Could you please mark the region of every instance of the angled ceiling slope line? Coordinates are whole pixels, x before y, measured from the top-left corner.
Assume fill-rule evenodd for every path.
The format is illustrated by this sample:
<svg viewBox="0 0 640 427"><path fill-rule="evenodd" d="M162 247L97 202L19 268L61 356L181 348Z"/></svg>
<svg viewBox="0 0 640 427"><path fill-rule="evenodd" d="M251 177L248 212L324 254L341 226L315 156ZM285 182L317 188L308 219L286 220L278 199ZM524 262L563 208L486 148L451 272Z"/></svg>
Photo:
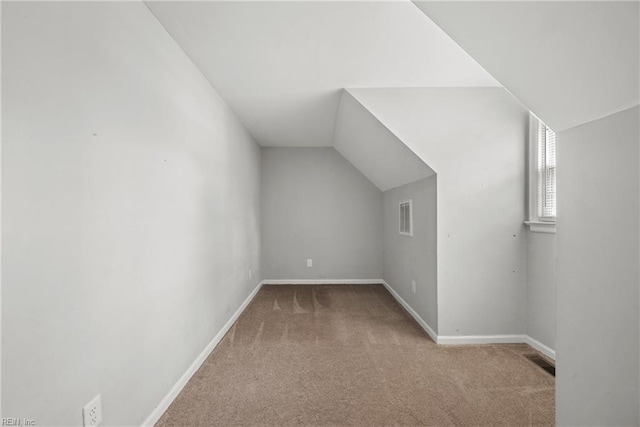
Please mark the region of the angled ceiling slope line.
<svg viewBox="0 0 640 427"><path fill-rule="evenodd" d="M435 172L417 156L395 135L357 100L347 90L343 90L337 117L334 138L334 148L372 182L382 192L433 175Z"/></svg>
<svg viewBox="0 0 640 427"><path fill-rule="evenodd" d="M350 95L387 128L412 152L438 173L446 175L468 174L475 170L482 170L486 168L487 153L491 153L490 160L499 164L512 162L510 157L513 153L505 152L498 137L478 144L479 137L490 134L497 128L509 129L510 134L522 134L522 141L514 140L511 148L520 150L525 137L525 125L528 113L524 107L503 88L374 88L372 89L350 89Z"/></svg>
<svg viewBox="0 0 640 427"><path fill-rule="evenodd" d="M330 146L342 87L379 87L500 86L498 82L459 46L437 25L409 1L391 2L386 1L296 2L279 1L249 2L218 1L210 2L187 1L161 2L148 1L147 5L154 15L263 146Z"/></svg>
<svg viewBox="0 0 640 427"><path fill-rule="evenodd" d="M639 105L640 43L640 1L578 1L564 2L542 1L523 2L515 1L466 1L462 2L414 0L414 4L440 27L508 90L554 130L561 131Z"/></svg>

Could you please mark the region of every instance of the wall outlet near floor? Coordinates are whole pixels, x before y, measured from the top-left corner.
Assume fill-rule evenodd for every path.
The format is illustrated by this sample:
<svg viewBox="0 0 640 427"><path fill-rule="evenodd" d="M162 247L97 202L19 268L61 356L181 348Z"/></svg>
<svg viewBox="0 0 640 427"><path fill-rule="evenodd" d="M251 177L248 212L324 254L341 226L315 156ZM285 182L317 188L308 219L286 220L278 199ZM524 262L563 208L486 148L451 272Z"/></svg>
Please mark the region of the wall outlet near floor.
<svg viewBox="0 0 640 427"><path fill-rule="evenodd" d="M415 295L416 291L416 282L414 281L411 282L412 291Z"/></svg>
<svg viewBox="0 0 640 427"><path fill-rule="evenodd" d="M307 267L312 267L312 259L307 259Z"/></svg>
<svg viewBox="0 0 640 427"><path fill-rule="evenodd" d="M97 426L101 423L102 419L101 400L101 396L97 395L94 399L91 400L88 404L84 406L83 411L83 426Z"/></svg>

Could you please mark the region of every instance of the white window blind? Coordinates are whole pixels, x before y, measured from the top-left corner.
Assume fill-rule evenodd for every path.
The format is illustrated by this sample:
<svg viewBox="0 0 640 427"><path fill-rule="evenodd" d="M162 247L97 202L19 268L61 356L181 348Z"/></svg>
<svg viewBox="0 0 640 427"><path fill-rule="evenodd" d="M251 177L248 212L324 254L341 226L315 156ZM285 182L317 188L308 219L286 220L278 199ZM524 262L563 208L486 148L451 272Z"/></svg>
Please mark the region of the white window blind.
<svg viewBox="0 0 640 427"><path fill-rule="evenodd" d="M412 236L412 200L406 201L401 201L399 205L399 234Z"/></svg>
<svg viewBox="0 0 640 427"><path fill-rule="evenodd" d="M538 128L538 200L537 202L539 219L545 221L554 221L556 217L556 164L555 133L548 127L544 123L540 122Z"/></svg>

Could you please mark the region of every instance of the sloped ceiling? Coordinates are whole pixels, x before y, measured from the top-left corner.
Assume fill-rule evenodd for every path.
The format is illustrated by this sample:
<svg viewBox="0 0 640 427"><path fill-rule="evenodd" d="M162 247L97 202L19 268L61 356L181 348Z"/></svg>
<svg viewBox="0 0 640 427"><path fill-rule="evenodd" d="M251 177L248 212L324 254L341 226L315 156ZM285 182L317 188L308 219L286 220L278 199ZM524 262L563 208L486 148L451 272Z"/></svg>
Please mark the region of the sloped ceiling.
<svg viewBox="0 0 640 427"><path fill-rule="evenodd" d="M342 88L354 87L491 86L500 85L436 25L409 1L397 2L197 2L180 1L176 2L148 2L147 6L199 68L263 146L331 146Z"/></svg>
<svg viewBox="0 0 640 427"><path fill-rule="evenodd" d="M416 5L448 34L517 98L554 130L559 131L639 105L640 3L636 1L491 1L413 1Z"/></svg>
<svg viewBox="0 0 640 427"><path fill-rule="evenodd" d="M433 175L434 171L419 158L400 140L345 89L342 94L335 132L335 148L375 185L382 191L388 190Z"/></svg>
<svg viewBox="0 0 640 427"><path fill-rule="evenodd" d="M350 94L423 160L438 173L459 174L461 177L472 169L486 167L477 160L486 158L487 152L492 153L492 159L505 164L512 162L513 154L501 149L499 145L493 147L485 143L476 145L460 142L478 140L477 136L491 134L499 126L502 130L508 122L513 128L509 135L521 133L523 139L513 141L513 147L517 150L521 150L524 158L524 144L528 111L503 88L374 88L372 89L351 89Z"/></svg>

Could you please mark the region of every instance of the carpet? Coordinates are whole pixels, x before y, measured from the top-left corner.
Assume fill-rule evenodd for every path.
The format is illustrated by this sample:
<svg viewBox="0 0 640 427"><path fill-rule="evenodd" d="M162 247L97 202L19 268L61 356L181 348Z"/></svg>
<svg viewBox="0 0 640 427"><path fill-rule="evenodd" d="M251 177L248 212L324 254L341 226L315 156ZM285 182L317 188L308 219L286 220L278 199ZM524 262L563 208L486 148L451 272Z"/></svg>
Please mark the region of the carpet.
<svg viewBox="0 0 640 427"><path fill-rule="evenodd" d="M395 425L469 426L492 425L518 426L555 425L555 379L523 356L536 352L526 344L455 346L437 346L394 299L382 285L267 285L262 288L232 328L192 378L158 422L157 426L342 425L390 426Z"/></svg>

